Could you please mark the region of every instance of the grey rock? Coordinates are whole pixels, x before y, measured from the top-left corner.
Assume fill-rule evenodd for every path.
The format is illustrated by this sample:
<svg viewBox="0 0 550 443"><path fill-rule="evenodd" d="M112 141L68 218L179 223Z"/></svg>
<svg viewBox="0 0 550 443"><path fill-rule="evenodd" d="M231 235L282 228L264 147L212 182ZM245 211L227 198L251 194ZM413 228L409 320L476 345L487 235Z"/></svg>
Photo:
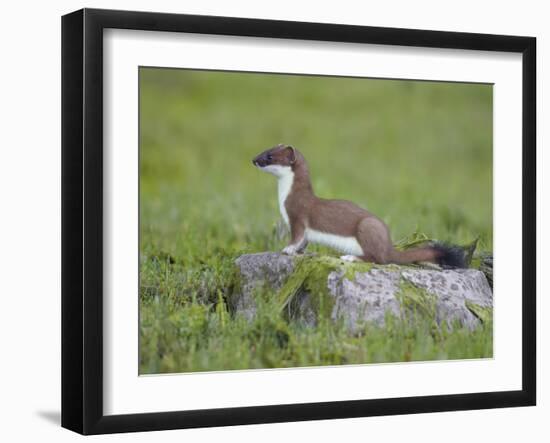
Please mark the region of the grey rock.
<svg viewBox="0 0 550 443"><path fill-rule="evenodd" d="M366 323L373 323L380 326L384 325L386 314L390 313L399 318L409 315L410 307L404 302L408 287L424 296L428 305L433 308L434 319L440 324L445 321L450 327L456 320L460 324L472 329L480 325L480 319L470 309L472 304L482 308L493 308L493 296L492 291L483 272L473 269L444 270L428 268L390 265L386 266L373 265L363 271L356 271L353 278L349 278L349 266L355 266L332 258L332 265L327 279L326 286L333 303L330 316L333 321L342 321L352 332ZM231 299L231 306L236 314L252 319L255 314L254 292L259 288L266 287L276 292L280 290L297 267L297 260L308 259L289 256L277 253L259 253L240 256L236 261L241 280L240 289ZM314 308L313 297L304 290L300 290L285 308L290 317L311 326L316 324L318 315Z"/></svg>
<svg viewBox="0 0 550 443"><path fill-rule="evenodd" d="M255 315L255 303L253 297L254 291L264 286L276 291L280 289L294 269L294 258L289 256L278 253L271 253L267 253L247 254L240 257L235 261L239 269L241 284L241 290L239 294L231 298L230 303L232 309L250 319Z"/></svg>
<svg viewBox="0 0 550 443"><path fill-rule="evenodd" d="M474 269L458 269L454 270L435 271L429 270L414 271L408 270L402 272L402 277L415 286L423 289L436 296L436 320L440 323L445 319L450 326L454 320L458 320L460 324L473 328L479 323L479 319L470 310L465 303L468 302L484 308L492 307L492 292L485 276L481 271Z"/></svg>
<svg viewBox="0 0 550 443"><path fill-rule="evenodd" d="M356 272L354 281L344 277L343 272L331 272L328 279L328 288L335 301L332 317L333 321L341 318L349 329L354 329L362 323L371 322L380 326L384 324L385 316L387 311L400 318L401 306L396 295L400 288L400 275L397 271L374 268L368 272L364 273Z"/></svg>

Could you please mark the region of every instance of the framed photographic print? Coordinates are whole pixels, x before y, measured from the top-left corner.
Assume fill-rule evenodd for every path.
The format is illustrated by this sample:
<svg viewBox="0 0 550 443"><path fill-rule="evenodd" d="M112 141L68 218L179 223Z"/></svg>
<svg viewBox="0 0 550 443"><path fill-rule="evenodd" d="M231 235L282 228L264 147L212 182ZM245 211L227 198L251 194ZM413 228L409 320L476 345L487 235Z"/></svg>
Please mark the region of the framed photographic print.
<svg viewBox="0 0 550 443"><path fill-rule="evenodd" d="M84 9L62 17L62 426L84 434L92 434L535 405L536 398L535 287L535 73L535 38L221 17Z"/></svg>

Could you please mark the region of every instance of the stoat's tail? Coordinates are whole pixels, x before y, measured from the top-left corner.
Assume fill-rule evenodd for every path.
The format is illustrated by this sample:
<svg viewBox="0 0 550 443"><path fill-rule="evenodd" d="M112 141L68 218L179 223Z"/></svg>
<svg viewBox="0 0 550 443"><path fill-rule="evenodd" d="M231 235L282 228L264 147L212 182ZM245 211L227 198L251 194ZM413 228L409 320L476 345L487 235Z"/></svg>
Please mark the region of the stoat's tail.
<svg viewBox="0 0 550 443"><path fill-rule="evenodd" d="M443 267L462 268L466 268L466 254L464 249L458 246L447 245L440 243L435 243L428 246L401 251L395 250L392 252L391 261L397 264L402 264L425 261L436 263Z"/></svg>

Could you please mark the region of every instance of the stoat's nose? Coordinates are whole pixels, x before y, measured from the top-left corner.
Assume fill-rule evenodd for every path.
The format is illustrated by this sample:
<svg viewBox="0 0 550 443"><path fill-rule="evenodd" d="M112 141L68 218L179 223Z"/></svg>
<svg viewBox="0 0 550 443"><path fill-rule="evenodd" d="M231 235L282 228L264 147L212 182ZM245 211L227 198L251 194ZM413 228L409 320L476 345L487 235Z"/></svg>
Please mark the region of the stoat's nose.
<svg viewBox="0 0 550 443"><path fill-rule="evenodd" d="M265 162L262 156L260 155L257 156L252 159L252 161L253 165L257 167L263 167L265 164Z"/></svg>

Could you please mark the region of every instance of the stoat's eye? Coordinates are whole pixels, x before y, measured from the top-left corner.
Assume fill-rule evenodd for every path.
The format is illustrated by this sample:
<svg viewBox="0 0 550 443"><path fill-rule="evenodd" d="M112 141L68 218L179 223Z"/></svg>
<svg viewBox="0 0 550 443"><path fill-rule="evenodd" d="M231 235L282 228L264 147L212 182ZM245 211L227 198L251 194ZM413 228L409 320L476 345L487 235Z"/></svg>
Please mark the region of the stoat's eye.
<svg viewBox="0 0 550 443"><path fill-rule="evenodd" d="M267 160L270 161L272 160L272 155L268 154L270 155L267 155Z"/></svg>

